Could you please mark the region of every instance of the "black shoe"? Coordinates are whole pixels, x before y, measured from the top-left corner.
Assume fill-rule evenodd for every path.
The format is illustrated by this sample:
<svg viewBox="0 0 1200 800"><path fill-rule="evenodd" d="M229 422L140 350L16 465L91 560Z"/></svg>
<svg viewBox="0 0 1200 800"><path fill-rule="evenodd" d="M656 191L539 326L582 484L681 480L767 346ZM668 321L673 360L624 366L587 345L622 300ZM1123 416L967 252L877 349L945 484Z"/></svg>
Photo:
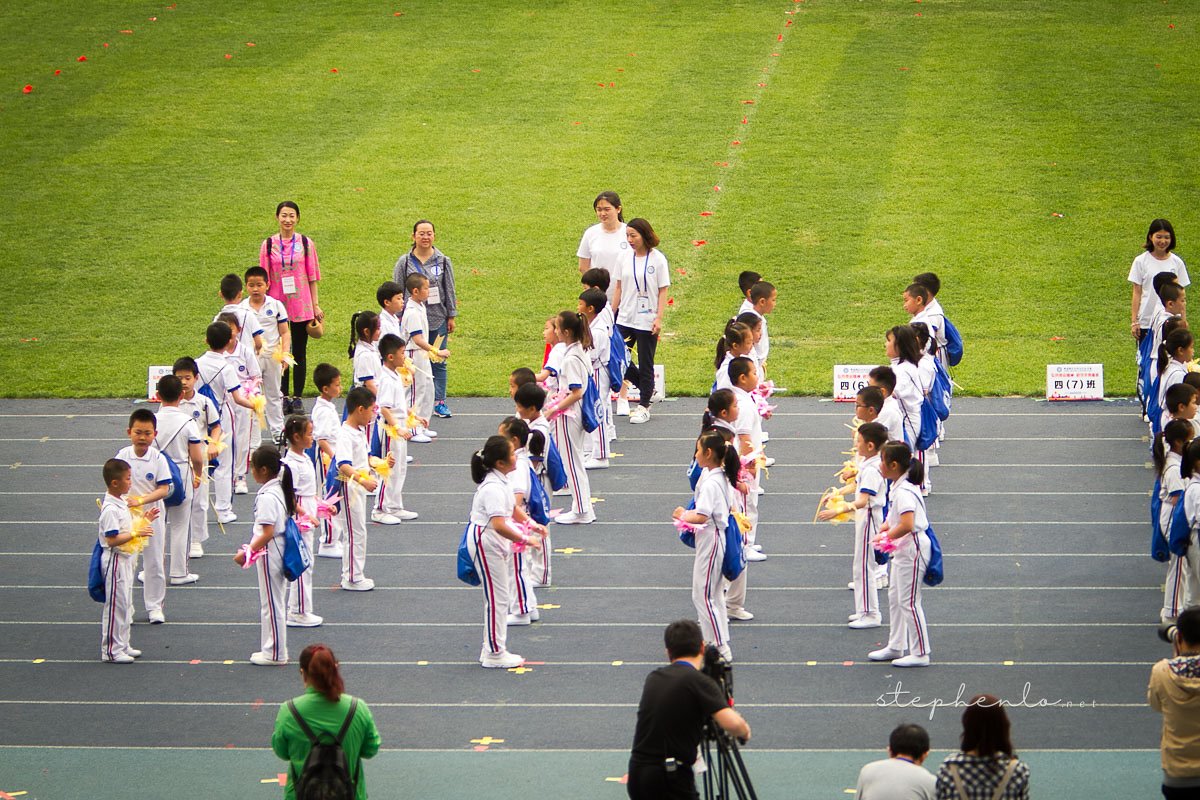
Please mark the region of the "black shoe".
<svg viewBox="0 0 1200 800"><path fill-rule="evenodd" d="M286 417L292 413L293 405L290 397L283 397L281 402L283 415Z"/></svg>
<svg viewBox="0 0 1200 800"><path fill-rule="evenodd" d="M305 414L303 400L299 397L293 397L292 400L290 413L295 414Z"/></svg>

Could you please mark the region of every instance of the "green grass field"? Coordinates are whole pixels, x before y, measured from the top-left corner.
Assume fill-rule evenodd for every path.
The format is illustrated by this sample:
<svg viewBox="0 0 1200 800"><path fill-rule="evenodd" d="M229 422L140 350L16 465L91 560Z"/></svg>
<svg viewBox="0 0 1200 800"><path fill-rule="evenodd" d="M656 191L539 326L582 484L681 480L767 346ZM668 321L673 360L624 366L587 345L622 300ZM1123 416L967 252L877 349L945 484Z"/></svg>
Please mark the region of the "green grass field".
<svg viewBox="0 0 1200 800"><path fill-rule="evenodd" d="M941 274L944 306L967 338L968 356L954 376L969 394L1042 393L1046 362L1105 362L1109 393L1128 394L1133 382L1127 271L1154 216L1173 220L1185 261L1200 230L1196 141L1200 112L1200 5L1154 0L1069 0L1065 2L765 0L716 4L653 2L213 2L29 2L0 6L0 259L7 307L0 323L0 395L134 396L144 391L145 367L200 350L221 275L253 264L279 199L295 199L304 211L300 226L320 247L330 332L309 357L345 365L349 313L374 306L374 291L407 246L412 221L431 217L458 276L462 318L451 373L451 394L501 393L508 370L539 358L541 322L579 294L574 252L599 189L619 190L629 216L646 216L660 232L675 282L661 353L671 394L704 392L711 381L711 343L738 302L735 276L753 267L781 287L772 325L772 377L795 392L829 393L832 364L882 361L884 328L905 320L899 293L918 270Z"/></svg>

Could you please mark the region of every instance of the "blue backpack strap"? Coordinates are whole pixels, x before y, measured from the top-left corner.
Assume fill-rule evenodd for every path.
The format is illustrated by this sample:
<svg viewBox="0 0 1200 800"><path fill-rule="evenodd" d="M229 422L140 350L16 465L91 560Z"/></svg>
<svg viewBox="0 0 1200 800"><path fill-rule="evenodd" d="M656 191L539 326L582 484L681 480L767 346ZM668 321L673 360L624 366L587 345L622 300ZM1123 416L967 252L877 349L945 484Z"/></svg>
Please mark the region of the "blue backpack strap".
<svg viewBox="0 0 1200 800"><path fill-rule="evenodd" d="M460 581L472 586L479 586L482 582L476 569L468 547L468 538L472 525L469 521L463 531L457 551L457 576Z"/></svg>

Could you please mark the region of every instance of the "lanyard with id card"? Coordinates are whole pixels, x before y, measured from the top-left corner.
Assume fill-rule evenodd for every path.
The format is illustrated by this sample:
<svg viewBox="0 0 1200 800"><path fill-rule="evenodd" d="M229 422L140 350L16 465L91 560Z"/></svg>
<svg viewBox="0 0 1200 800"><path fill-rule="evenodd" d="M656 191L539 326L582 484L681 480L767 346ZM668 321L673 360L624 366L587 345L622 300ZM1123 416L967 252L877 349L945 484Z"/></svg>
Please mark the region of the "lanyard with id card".
<svg viewBox="0 0 1200 800"><path fill-rule="evenodd" d="M440 284L441 270L435 269L433 265L439 264L435 256L431 260L431 268L428 274L426 273L423 266L411 251L409 255L411 262L415 267L418 273L426 276L429 281L429 293L425 304L441 304L440 289Z"/></svg>
<svg viewBox="0 0 1200 800"><path fill-rule="evenodd" d="M294 271L295 249L295 235L294 232L290 240L291 248L291 259L285 262L284 258L283 241L280 237L280 263L282 278L282 289L285 295L289 296L295 296L297 292L297 286Z"/></svg>
<svg viewBox="0 0 1200 800"><path fill-rule="evenodd" d="M643 263L643 274L641 283L638 282L636 266L636 251L632 257L632 269L636 292L635 315L653 315L655 312L649 291L649 285L648 276L650 272L648 263L650 252L648 251Z"/></svg>

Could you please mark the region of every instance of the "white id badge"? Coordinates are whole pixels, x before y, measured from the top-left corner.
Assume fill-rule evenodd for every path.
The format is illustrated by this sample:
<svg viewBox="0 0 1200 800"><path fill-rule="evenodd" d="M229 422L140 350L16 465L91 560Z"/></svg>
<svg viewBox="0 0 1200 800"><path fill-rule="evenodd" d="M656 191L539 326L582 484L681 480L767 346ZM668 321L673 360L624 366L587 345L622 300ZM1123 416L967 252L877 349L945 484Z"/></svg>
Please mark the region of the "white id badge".
<svg viewBox="0 0 1200 800"><path fill-rule="evenodd" d="M283 292L288 295L294 295L296 292L296 283L294 275L284 275L282 278L282 284Z"/></svg>
<svg viewBox="0 0 1200 800"><path fill-rule="evenodd" d="M649 296L645 294L640 294L637 296L636 311L637 314L653 314L654 311L651 305L651 301Z"/></svg>
<svg viewBox="0 0 1200 800"><path fill-rule="evenodd" d="M441 302L440 293L440 287L430 282L429 289L429 293L426 302L428 304L438 304Z"/></svg>

